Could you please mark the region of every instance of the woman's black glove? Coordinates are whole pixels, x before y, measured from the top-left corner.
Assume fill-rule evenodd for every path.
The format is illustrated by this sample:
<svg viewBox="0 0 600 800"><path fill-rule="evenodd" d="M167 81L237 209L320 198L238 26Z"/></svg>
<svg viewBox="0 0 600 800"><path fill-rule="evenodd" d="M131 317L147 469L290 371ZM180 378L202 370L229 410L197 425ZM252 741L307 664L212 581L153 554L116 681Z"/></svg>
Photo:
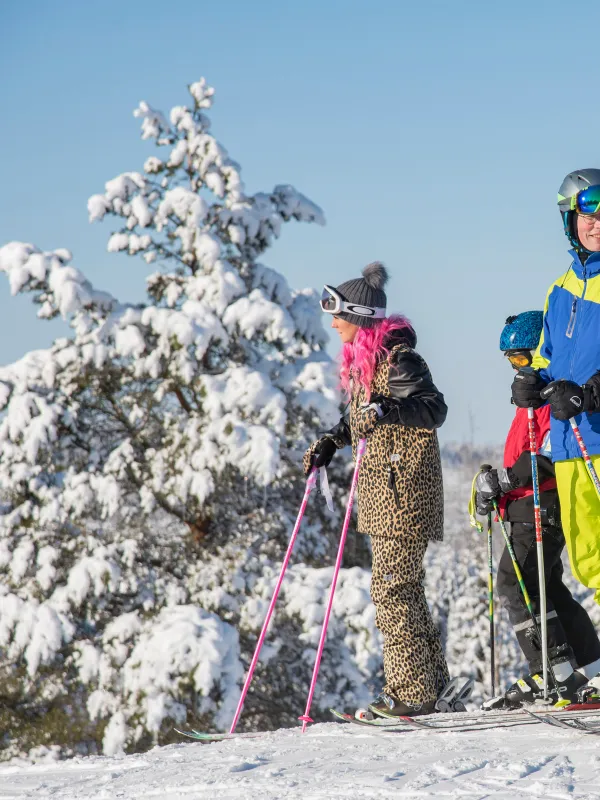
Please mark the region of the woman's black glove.
<svg viewBox="0 0 600 800"><path fill-rule="evenodd" d="M539 374L539 372L529 367L519 370L516 374L512 384L512 397L514 404L518 407L526 408L531 407L535 409L539 408L545 404L546 400L541 398L541 392L547 384Z"/></svg>
<svg viewBox="0 0 600 800"><path fill-rule="evenodd" d="M303 458L303 467L304 475L308 476L313 467L319 468L323 466L328 466L332 459L338 447L333 438L325 436L314 442L306 451Z"/></svg>
<svg viewBox="0 0 600 800"><path fill-rule="evenodd" d="M550 404L552 416L556 419L564 421L576 416L584 411L584 391L582 387L573 381L567 380L559 380L549 383L541 392L541 397Z"/></svg>

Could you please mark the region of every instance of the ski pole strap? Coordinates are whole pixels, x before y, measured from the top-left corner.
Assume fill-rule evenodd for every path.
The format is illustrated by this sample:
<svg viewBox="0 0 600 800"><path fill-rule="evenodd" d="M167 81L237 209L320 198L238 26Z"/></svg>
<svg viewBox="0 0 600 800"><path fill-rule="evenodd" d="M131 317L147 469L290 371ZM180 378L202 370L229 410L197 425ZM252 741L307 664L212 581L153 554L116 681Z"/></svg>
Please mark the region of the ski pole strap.
<svg viewBox="0 0 600 800"><path fill-rule="evenodd" d="M476 529L479 533L483 533L484 529L482 524L476 517L476 504L475 500L476 492L476 480L483 470L479 470L476 474L473 480L471 494L468 509L470 525Z"/></svg>
<svg viewBox="0 0 600 800"><path fill-rule="evenodd" d="M326 466L322 466L319 470L320 490L324 497L329 511L333 512L334 510L333 500L331 492L328 481Z"/></svg>

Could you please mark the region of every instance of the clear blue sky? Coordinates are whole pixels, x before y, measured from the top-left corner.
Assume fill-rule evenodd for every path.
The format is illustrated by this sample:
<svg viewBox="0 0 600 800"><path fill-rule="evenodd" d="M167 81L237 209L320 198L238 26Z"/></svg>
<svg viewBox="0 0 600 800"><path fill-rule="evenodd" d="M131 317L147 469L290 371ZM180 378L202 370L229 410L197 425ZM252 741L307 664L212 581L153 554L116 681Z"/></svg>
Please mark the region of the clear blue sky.
<svg viewBox="0 0 600 800"><path fill-rule="evenodd" d="M248 190L257 192L288 181L324 208L328 226L290 225L264 260L298 286L340 282L356 275L369 260L382 259L390 268L389 308L406 313L416 325L422 351L451 409L442 434L444 440L469 438L471 410L476 442L501 442L513 413L509 404L510 369L498 352L498 338L506 315L542 306L548 284L568 267L567 245L555 204L557 187L568 170L600 165L600 112L594 56L600 13L598 0L570 3L551 0L508 1L304 0L300 3L265 0L87 2L6 0L0 4L0 243L19 238L44 248L69 247L75 263L97 285L129 301L143 298L145 263L105 252L110 226L87 223L86 199L121 171L140 169L149 149L131 112L142 98L161 110L188 101L186 85L204 75L217 91L212 131L241 165ZM12 299L2 278L0 300L4 334L0 339L0 363L10 362L31 348L47 346L62 330L60 323L39 322L28 299Z"/></svg>

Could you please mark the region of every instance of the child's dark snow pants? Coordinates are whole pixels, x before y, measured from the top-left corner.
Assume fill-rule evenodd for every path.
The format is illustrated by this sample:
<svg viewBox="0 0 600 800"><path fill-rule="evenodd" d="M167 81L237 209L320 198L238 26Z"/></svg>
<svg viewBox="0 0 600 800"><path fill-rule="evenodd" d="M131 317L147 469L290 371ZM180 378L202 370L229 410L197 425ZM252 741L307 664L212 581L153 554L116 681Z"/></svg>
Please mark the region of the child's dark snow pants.
<svg viewBox="0 0 600 800"><path fill-rule="evenodd" d="M565 543L561 527L545 526L543 530L543 541L547 604L548 647L550 659L556 663L569 660L577 667L582 667L600 658L600 643L593 624L584 608L576 601L563 581L563 567L561 556ZM510 556L505 548L498 565L497 591L506 604L510 620L521 648L528 662L532 674L542 671L541 645L533 633L533 625L521 593ZM533 523L512 522L511 535L514 550L535 612L539 616L539 586L535 528Z"/></svg>

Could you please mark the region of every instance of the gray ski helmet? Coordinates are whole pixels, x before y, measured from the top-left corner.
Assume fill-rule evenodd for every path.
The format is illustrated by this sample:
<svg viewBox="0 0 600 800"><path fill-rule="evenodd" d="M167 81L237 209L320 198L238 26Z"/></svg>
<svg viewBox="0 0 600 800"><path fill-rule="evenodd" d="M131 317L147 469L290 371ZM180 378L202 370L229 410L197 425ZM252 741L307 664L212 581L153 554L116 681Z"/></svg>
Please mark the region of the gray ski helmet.
<svg viewBox="0 0 600 800"><path fill-rule="evenodd" d="M579 192L591 186L600 185L600 169L590 168L571 172L564 179L559 189L557 201L562 218L565 232L571 243L578 250L585 250L578 239L575 222L574 199Z"/></svg>

